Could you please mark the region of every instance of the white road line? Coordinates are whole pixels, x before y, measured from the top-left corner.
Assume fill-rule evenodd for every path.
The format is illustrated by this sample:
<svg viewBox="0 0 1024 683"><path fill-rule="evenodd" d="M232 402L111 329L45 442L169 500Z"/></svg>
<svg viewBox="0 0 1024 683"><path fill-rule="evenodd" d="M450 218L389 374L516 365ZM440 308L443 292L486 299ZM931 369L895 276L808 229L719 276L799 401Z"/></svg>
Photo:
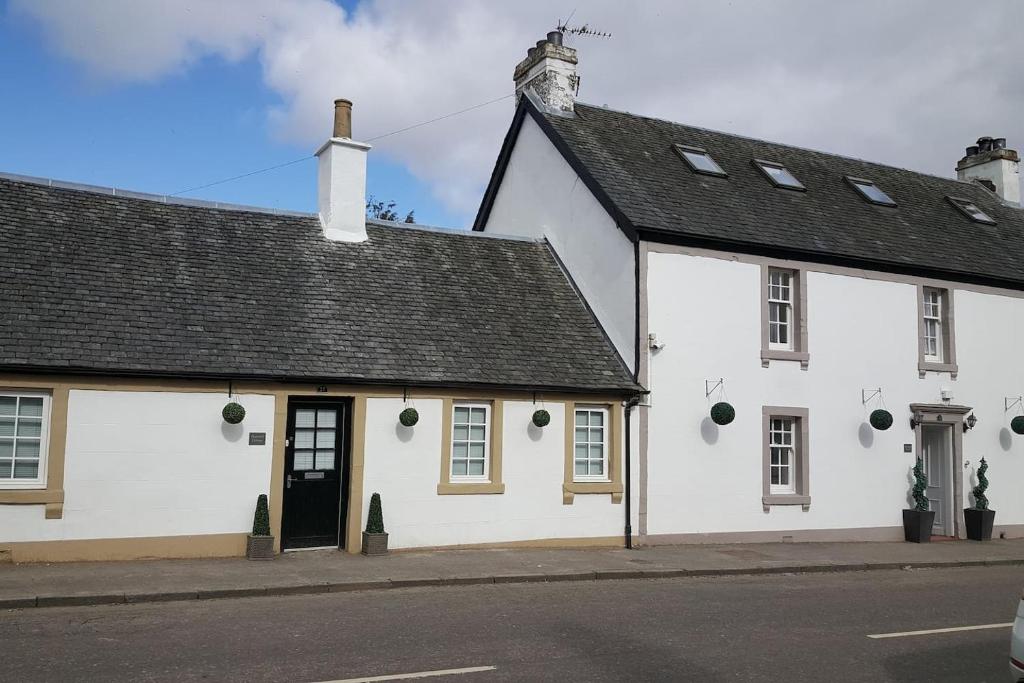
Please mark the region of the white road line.
<svg viewBox="0 0 1024 683"><path fill-rule="evenodd" d="M925 635L940 634L957 632L1004 628L1009 628L1013 626L1012 622L1006 623L979 625L956 627L925 630L867 635L868 638L875 639L881 639Z"/></svg>
<svg viewBox="0 0 1024 683"><path fill-rule="evenodd" d="M321 683L373 683L385 681L391 681L415 679L491 671L496 670L496 666L479 666L462 668L428 671L357 678L343 679L331 681L325 681Z"/></svg>

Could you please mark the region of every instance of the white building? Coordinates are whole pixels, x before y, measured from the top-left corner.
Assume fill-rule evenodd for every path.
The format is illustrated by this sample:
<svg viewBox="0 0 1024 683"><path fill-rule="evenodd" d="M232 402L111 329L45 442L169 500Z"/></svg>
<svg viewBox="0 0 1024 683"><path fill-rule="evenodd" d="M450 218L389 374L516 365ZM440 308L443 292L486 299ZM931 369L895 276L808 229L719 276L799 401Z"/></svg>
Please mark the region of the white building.
<svg viewBox="0 0 1024 683"><path fill-rule="evenodd" d="M1018 155L1000 139L982 138L957 165L958 181L576 103L576 53L553 35L515 69L519 102L474 227L479 231L547 238L639 383L651 392L639 408L638 515L636 530L643 543L806 540L897 540L903 537L901 511L908 506L915 457L924 459L938 535L963 536L963 508L971 504L979 460L986 457L997 535L1024 536L1024 438L1010 431L1010 418L1023 413L1024 369L1016 366L1017 339L1024 324L1024 216L1019 203ZM721 400L735 406L735 422L721 427L709 418L709 407ZM875 431L866 420L879 407L895 416L891 429Z"/></svg>
<svg viewBox="0 0 1024 683"><path fill-rule="evenodd" d="M370 495L379 491L391 548L497 545L621 545L626 524L625 459L631 450L623 420L624 402L640 391L544 242L364 221L366 146L351 140L348 102L338 101L335 134L320 150L320 215L283 214L6 176L0 178L0 559L27 561L242 555L259 494L269 494L271 527L279 548L338 547L358 553ZM245 407L244 421L230 425L221 415L229 400ZM412 407L419 413L415 426L400 424L399 414ZM547 411L549 425L533 424L537 410Z"/></svg>

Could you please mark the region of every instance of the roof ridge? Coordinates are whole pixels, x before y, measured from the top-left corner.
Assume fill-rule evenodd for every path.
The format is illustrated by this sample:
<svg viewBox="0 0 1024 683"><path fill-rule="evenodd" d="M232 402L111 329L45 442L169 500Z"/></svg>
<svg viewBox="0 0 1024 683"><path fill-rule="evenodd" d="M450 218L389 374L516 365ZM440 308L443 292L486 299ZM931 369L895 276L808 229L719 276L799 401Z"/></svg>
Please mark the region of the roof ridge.
<svg viewBox="0 0 1024 683"><path fill-rule="evenodd" d="M743 134L655 117L583 102L575 103L593 109L631 116L637 118L690 128L706 132L729 136L735 138L777 146L799 151L825 155L845 160L868 164L894 170L901 171L966 185L974 185L975 183L948 176L944 176L917 170L856 157L792 144L765 139Z"/></svg>
<svg viewBox="0 0 1024 683"><path fill-rule="evenodd" d="M474 231L470 228L462 228L413 223L406 223L402 221L392 221L368 217L366 222L367 226L386 228L401 229L473 237L532 243L542 243L544 238L498 233L486 233Z"/></svg>
<svg viewBox="0 0 1024 683"><path fill-rule="evenodd" d="M316 213L213 201L135 191L122 188L89 184L50 178L9 173L0 171L0 179L62 189L166 204L240 212L246 212L295 217L317 217Z"/></svg>

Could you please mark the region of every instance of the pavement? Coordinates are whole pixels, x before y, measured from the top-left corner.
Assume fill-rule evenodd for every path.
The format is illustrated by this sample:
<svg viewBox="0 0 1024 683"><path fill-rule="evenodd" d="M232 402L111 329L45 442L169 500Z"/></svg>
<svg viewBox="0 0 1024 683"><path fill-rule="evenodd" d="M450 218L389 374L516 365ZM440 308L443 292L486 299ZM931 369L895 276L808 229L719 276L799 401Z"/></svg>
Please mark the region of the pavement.
<svg viewBox="0 0 1024 683"><path fill-rule="evenodd" d="M707 683L755 681L874 683L1007 683L1011 623L1024 583L1024 572L1017 566L938 569L480 585L215 600L14 610L0 613L3 667L0 679L21 683L71 681L87 683L222 681L226 683L399 681L414 679L456 683L661 681Z"/></svg>
<svg viewBox="0 0 1024 683"><path fill-rule="evenodd" d="M427 586L572 581L590 581L712 576L883 570L918 568L1024 565L1024 539L982 542L958 541L924 544L900 543L793 543L657 546L634 549L521 549L406 551L370 558L328 550L287 553L272 561L253 562L241 558L0 565L0 608L9 609L172 601L364 591Z"/></svg>

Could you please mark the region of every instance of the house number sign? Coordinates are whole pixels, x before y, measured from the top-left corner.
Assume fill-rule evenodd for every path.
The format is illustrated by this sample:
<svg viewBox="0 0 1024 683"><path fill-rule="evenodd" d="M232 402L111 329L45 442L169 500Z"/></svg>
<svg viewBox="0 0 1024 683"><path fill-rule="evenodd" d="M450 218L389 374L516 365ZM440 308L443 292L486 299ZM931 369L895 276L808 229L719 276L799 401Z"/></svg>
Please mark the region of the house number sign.
<svg viewBox="0 0 1024 683"><path fill-rule="evenodd" d="M249 446L261 446L266 444L266 432L249 432Z"/></svg>

